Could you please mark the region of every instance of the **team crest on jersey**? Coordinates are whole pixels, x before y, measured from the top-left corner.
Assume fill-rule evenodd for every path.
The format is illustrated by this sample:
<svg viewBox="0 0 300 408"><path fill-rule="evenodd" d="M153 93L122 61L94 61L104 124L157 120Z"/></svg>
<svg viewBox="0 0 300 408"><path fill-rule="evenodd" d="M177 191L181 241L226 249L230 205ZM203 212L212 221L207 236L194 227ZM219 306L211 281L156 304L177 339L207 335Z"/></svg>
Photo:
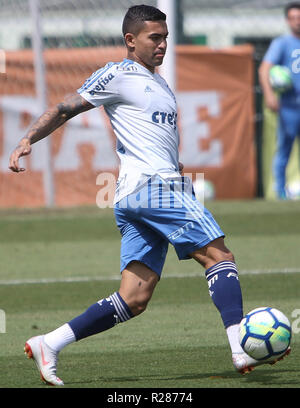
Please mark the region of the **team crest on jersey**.
<svg viewBox="0 0 300 408"><path fill-rule="evenodd" d="M105 90L105 86L115 77L111 72L109 75L105 77L101 77L101 78L97 80L97 84L93 89L88 92L93 96L95 93L100 92Z"/></svg>
<svg viewBox="0 0 300 408"><path fill-rule="evenodd" d="M136 67L132 65L126 66L122 66L118 65L116 68L116 70L121 71L131 71L136 72L138 70L137 67Z"/></svg>

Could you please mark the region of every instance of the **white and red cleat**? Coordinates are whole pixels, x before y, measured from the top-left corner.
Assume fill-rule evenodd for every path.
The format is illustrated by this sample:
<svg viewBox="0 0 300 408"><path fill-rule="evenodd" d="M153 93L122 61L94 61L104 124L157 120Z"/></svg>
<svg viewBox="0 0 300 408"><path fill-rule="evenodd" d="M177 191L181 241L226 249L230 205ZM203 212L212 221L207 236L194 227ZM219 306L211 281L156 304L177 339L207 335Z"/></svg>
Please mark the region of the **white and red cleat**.
<svg viewBox="0 0 300 408"><path fill-rule="evenodd" d="M50 385L63 386L64 384L62 380L56 376L56 372L57 360L58 353L54 351L44 342L43 337L45 337L41 335L30 338L25 344L24 351L28 358L33 359L40 373L42 379L46 384Z"/></svg>
<svg viewBox="0 0 300 408"><path fill-rule="evenodd" d="M234 365L236 369L239 373L244 374L248 373L254 370L255 367L264 364L268 364L272 365L283 359L285 357L290 354L291 350L290 346L284 354L279 357L275 359L271 359L263 360L259 361L254 359L247 354L245 353L234 353L232 356L233 365Z"/></svg>

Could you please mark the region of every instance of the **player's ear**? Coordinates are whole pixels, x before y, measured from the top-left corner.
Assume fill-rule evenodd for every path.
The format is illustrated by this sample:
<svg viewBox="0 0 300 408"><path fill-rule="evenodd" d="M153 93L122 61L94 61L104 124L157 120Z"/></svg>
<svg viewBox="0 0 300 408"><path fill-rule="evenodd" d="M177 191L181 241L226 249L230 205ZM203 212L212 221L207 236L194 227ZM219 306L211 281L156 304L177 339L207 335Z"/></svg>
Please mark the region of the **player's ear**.
<svg viewBox="0 0 300 408"><path fill-rule="evenodd" d="M135 38L134 34L130 33L126 33L124 37L125 43L128 48L132 50L135 48Z"/></svg>

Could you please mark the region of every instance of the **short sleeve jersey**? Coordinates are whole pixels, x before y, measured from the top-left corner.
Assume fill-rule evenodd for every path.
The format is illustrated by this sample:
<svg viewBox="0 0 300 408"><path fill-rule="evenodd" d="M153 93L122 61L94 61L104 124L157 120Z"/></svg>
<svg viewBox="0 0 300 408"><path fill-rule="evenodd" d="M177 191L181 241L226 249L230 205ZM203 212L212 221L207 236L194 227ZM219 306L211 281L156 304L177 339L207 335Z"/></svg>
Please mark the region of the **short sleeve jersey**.
<svg viewBox="0 0 300 408"><path fill-rule="evenodd" d="M103 105L108 116L117 139L117 153L120 160L120 169L115 198L115 203L134 191L148 180L152 175L157 174L164 178L179 176L178 159L179 136L177 126L177 109L175 97L164 79L157 73L153 74L143 66L129 59L125 59L121 62L109 63L91 75L77 92L95 107Z"/></svg>
<svg viewBox="0 0 300 408"><path fill-rule="evenodd" d="M282 65L288 67L292 73L293 87L291 90L286 92L281 95L281 99L282 103L296 105L299 109L300 103L300 38L294 36L290 34L286 34L288 35L283 35L276 38L272 41L265 55L263 60L268 62L274 65Z"/></svg>

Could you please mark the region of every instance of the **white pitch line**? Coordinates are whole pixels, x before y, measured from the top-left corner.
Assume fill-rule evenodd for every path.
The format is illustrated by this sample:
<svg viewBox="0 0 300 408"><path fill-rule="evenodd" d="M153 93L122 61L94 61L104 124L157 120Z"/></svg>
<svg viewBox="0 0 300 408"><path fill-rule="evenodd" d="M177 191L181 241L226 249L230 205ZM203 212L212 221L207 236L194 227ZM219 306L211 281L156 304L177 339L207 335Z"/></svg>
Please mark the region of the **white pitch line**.
<svg viewBox="0 0 300 408"><path fill-rule="evenodd" d="M0 285L11 285L34 284L39 284L60 283L67 283L82 282L103 281L107 280L109 281L116 280L120 280L120 276L113 276L107 277L101 276L103 277L77 277L55 278L51 278L31 279L27 279L5 280L0 280Z"/></svg>
<svg viewBox="0 0 300 408"><path fill-rule="evenodd" d="M99 281L117 281L121 279L121 273L120 275L93 277L76 277L54 278L28 279L4 280L0 280L0 285L12 285L35 284L64 283L88 282ZM300 273L300 268L286 268L284 269L272 269L240 270L238 275L250 275L273 274L281 274ZM171 274L165 275L162 274L162 279L175 278L184 278L205 277L203 273Z"/></svg>

